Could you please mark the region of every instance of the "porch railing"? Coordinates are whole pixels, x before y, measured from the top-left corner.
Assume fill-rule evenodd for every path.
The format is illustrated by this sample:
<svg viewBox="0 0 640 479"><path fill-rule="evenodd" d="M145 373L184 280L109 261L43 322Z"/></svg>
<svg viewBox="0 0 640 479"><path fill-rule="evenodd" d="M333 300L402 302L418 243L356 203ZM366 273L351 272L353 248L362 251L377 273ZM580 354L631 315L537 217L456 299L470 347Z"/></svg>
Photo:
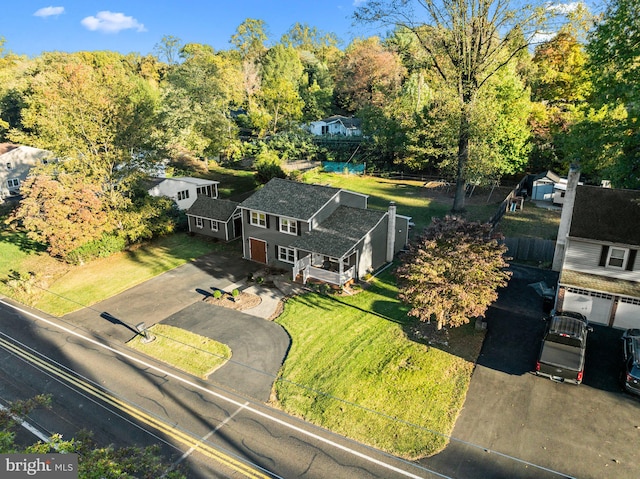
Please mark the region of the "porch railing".
<svg viewBox="0 0 640 479"><path fill-rule="evenodd" d="M311 266L304 269L303 278L305 281L310 278L316 279L330 284L343 285L350 280L354 278L355 267L353 266L342 273L329 271L324 269Z"/></svg>

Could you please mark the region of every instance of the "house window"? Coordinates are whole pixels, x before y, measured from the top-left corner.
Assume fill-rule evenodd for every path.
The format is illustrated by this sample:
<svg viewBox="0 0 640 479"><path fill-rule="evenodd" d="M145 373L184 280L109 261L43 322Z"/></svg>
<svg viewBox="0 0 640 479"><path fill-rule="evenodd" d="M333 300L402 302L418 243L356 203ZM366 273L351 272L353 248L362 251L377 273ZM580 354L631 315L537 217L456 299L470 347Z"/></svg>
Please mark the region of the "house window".
<svg viewBox="0 0 640 479"><path fill-rule="evenodd" d="M250 218L250 224L252 225L261 227L266 228L266 215L267 214L254 211L251 211Z"/></svg>
<svg viewBox="0 0 640 479"><path fill-rule="evenodd" d="M217 232L219 229L219 223L216 221L211 220L211 230L215 232Z"/></svg>
<svg viewBox="0 0 640 479"><path fill-rule="evenodd" d="M179 201L182 200L189 198L189 191L187 190L183 190L185 191L179 191L177 195L177 197Z"/></svg>
<svg viewBox="0 0 640 479"><path fill-rule="evenodd" d="M197 195L200 196L200 195L205 196L212 197L212 190L210 185L206 185L208 186L197 187Z"/></svg>
<svg viewBox="0 0 640 479"><path fill-rule="evenodd" d="M20 183L20 180L18 179L10 179L6 181L9 188L15 188L19 187Z"/></svg>
<svg viewBox="0 0 640 479"><path fill-rule="evenodd" d="M204 219L200 217L196 217L195 220L196 227L202 229L204 224L203 220Z"/></svg>
<svg viewBox="0 0 640 479"><path fill-rule="evenodd" d="M609 255L607 259L607 263L606 263L608 267L619 268L624 268L626 260L629 250L620 248L610 247L609 250Z"/></svg>
<svg viewBox="0 0 640 479"><path fill-rule="evenodd" d="M287 218L281 218L280 221L280 232L286 233L288 234L297 235L297 221Z"/></svg>
<svg viewBox="0 0 640 479"><path fill-rule="evenodd" d="M281 261L289 263L295 263L295 253L294 249L281 246L278 246L278 259Z"/></svg>

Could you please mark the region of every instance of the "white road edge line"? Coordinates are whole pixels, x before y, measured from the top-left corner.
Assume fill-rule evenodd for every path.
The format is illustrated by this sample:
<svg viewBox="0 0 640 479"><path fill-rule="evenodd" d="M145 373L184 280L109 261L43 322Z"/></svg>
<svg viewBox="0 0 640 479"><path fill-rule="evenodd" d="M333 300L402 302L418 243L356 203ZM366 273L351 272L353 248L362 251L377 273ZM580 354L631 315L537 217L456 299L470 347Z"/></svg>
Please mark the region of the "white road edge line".
<svg viewBox="0 0 640 479"><path fill-rule="evenodd" d="M215 397L234 405L239 408L243 407L242 403L219 393L213 391L151 364L113 348L61 325L4 301L0 299L0 303L33 318L109 351L149 368ZM313 439L331 446L364 460L404 476L414 479L422 479L424 478L384 462L306 430L251 407L247 405L244 409L255 414ZM443 478L449 477L423 467L425 471Z"/></svg>
<svg viewBox="0 0 640 479"><path fill-rule="evenodd" d="M16 420L19 424L45 443L51 442L49 436L31 424L24 420L16 416L12 415L13 419ZM0 404L0 410L5 412L9 412L8 408Z"/></svg>

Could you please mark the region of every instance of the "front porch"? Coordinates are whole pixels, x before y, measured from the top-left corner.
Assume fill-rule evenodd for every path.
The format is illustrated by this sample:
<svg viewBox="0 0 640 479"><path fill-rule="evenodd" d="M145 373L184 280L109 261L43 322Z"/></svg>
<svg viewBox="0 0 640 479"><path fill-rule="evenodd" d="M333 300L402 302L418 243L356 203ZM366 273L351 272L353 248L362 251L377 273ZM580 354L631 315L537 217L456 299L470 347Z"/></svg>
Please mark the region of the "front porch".
<svg viewBox="0 0 640 479"><path fill-rule="evenodd" d="M313 253L303 257L296 262L293 267L293 277L294 281L300 281L304 284L311 279L334 285L341 287L350 281L356 279L356 269L355 265L351 265L348 258L333 258L318 254Z"/></svg>

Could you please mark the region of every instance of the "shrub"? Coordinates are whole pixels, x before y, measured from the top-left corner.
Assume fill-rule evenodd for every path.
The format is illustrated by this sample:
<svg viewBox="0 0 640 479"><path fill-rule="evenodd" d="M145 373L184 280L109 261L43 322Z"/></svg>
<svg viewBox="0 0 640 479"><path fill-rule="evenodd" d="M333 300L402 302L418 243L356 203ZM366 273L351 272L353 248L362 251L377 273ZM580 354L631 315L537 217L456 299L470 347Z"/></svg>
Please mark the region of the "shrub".
<svg viewBox="0 0 640 479"><path fill-rule="evenodd" d="M68 263L75 264L79 264L90 261L97 258L105 258L117 252L124 250L126 246L126 242L124 238L118 235L104 233L99 240L91 241L76 249L70 252L65 258Z"/></svg>
<svg viewBox="0 0 640 479"><path fill-rule="evenodd" d="M221 290L217 289L213 291L213 297L216 299L220 299L222 297L222 293Z"/></svg>
<svg viewBox="0 0 640 479"><path fill-rule="evenodd" d="M277 177L280 178L286 178L286 174L281 167L281 161L276 152L271 150L264 150L257 155L255 164L254 166L256 170L256 178L258 182L264 184L273 178Z"/></svg>

